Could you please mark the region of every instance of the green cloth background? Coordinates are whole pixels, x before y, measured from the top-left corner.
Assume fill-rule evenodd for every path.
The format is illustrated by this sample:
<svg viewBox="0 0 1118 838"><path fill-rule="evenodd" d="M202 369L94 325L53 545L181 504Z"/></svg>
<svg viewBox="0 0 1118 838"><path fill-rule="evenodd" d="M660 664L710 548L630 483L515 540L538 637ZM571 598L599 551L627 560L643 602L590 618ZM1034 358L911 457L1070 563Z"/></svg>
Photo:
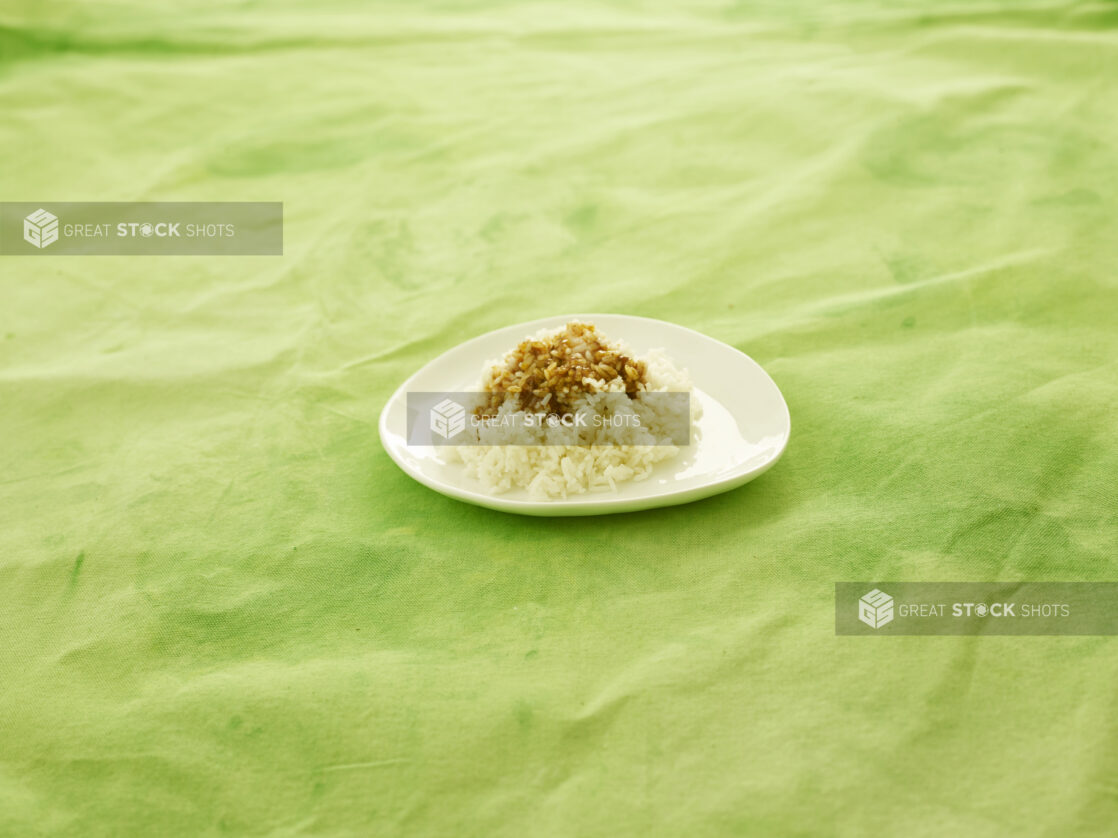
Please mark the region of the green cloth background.
<svg viewBox="0 0 1118 838"><path fill-rule="evenodd" d="M1118 578L1118 364L1118 8L1112 3L424 3L4 2L0 10L0 198L7 200L283 200L287 217L283 257L0 257L0 835L241 836L1114 836L1118 822L1118 649L1113 638L835 638L832 599L835 580L1093 580ZM793 440L780 464L750 486L689 506L607 518L537 521L466 506L414 484L382 452L374 426L383 401L414 369L469 336L519 321L581 309L667 318L733 344L759 361L781 386L792 412Z"/></svg>

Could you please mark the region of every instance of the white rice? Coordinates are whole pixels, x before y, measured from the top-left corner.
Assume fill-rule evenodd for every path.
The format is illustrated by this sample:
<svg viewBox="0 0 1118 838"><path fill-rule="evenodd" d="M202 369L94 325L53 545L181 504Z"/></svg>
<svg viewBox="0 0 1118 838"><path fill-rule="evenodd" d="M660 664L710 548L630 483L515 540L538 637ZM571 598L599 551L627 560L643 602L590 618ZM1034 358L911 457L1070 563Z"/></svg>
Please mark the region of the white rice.
<svg viewBox="0 0 1118 838"><path fill-rule="evenodd" d="M639 427L628 425L609 427L552 428L526 427L519 421L516 428L468 428L478 443L445 448L450 460L463 462L467 474L477 479L487 491L496 494L524 488L532 499L553 499L586 493L616 491L619 483L648 479L657 464L678 456L680 447L670 444L672 428L680 428L684 417L670 415L668 400L643 401L639 393L626 408L639 416ZM661 350L654 350L641 358L646 364L646 392L692 392L692 383L686 370L677 369ZM600 413L601 393L624 391L622 382L584 379L589 391L575 401L575 412ZM509 415L521 419L527 414L508 403L498 409L498 418ZM701 409L695 397L689 398L692 438ZM490 370L502 361L487 363L482 375L483 382ZM570 444L537 444L545 437ZM622 349L631 357L635 357L624 345L612 340L611 345ZM542 338L561 330L545 330L533 337ZM506 444L484 444L499 439Z"/></svg>

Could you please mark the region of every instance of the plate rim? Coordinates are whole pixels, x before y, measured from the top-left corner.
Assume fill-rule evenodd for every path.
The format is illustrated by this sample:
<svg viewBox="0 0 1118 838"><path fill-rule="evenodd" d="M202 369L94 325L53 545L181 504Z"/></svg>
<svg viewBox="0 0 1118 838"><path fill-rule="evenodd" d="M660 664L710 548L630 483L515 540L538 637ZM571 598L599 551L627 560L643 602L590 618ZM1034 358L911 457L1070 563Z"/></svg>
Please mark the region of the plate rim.
<svg viewBox="0 0 1118 838"><path fill-rule="evenodd" d="M782 391L765 369L748 354L716 338L684 325L656 318L619 313L599 312L555 315L500 327L477 335L448 348L416 370L395 389L382 406L377 423L379 440L383 449L406 476L434 491L465 503L514 514L557 517L597 515L649 509L684 504L728 491L762 475L781 459L791 438L792 429L790 411ZM776 454L761 465L694 487L636 498L617 497L533 500L510 499L442 482L408 468L385 438L393 435L387 426L390 409L407 389L411 383L435 365L447 354L508 330L525 329L527 335L555 321L586 320L605 317L622 318L667 326L690 333L704 340L713 342L741 356L756 367L771 383L779 396L787 431Z"/></svg>

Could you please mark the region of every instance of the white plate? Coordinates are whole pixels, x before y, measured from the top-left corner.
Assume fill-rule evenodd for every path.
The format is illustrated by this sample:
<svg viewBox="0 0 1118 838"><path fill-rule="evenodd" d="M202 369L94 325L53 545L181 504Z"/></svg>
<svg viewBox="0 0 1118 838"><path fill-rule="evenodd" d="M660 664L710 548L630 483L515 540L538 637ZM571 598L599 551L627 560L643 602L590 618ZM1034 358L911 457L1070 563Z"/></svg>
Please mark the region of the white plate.
<svg viewBox="0 0 1118 838"><path fill-rule="evenodd" d="M614 314L583 314L547 318L500 329L462 343L429 363L402 384L385 405L378 422L381 441L388 454L412 478L442 494L477 505L514 513L542 516L593 515L631 511L690 502L735 488L762 474L780 459L790 436L790 415L779 388L758 364L737 349L685 327L654 319ZM523 489L492 495L474 478L467 477L461 464L447 462L439 447L407 445L407 392L473 391L486 361L498 358L539 329L560 327L573 319L594 324L607 339L623 340L640 356L652 349L662 349L676 366L688 369L702 407L698 440L674 458L660 463L645 481L619 483L617 491L588 493L555 500L534 500Z"/></svg>

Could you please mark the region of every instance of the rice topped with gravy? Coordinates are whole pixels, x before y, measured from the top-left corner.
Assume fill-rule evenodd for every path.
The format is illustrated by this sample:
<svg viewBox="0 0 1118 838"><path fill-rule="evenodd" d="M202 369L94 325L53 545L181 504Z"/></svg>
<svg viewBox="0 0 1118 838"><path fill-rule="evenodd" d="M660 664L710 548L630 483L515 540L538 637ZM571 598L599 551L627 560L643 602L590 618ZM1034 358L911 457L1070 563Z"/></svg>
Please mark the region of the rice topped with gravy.
<svg viewBox="0 0 1118 838"><path fill-rule="evenodd" d="M494 494L522 487L535 499L561 498L584 493L616 490L619 483L647 479L657 464L680 455L680 446L672 444L674 428L693 428L700 411L696 399L649 398L652 393L690 393L693 387L685 370L678 369L657 349L638 359L623 343L608 340L591 324L571 322L564 327L542 331L525 340L500 359L486 363L480 382L481 396L473 411L479 422L467 429L472 444L447 448L449 458L463 462L467 472ZM609 417L607 422L564 425L558 418Z"/></svg>

